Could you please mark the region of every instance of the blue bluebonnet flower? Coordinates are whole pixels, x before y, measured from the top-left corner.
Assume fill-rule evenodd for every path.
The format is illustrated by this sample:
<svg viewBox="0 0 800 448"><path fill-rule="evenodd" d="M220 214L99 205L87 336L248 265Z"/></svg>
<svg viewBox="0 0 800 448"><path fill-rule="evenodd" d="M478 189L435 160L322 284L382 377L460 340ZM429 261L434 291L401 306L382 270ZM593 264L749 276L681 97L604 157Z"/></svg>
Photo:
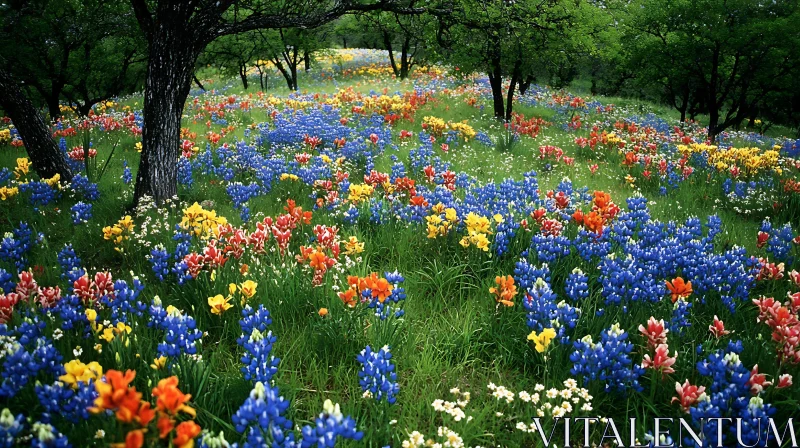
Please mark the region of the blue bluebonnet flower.
<svg viewBox="0 0 800 448"><path fill-rule="evenodd" d="M4 269L0 268L0 291L5 294L14 291L15 287L15 283L13 282L14 276L8 272Z"/></svg>
<svg viewBox="0 0 800 448"><path fill-rule="evenodd" d="M159 281L164 281L170 272L169 259L170 261L170 255L163 246L159 244L155 248L151 250L148 260L150 262L152 270Z"/></svg>
<svg viewBox="0 0 800 448"><path fill-rule="evenodd" d="M514 279L522 291L529 291L540 277L546 282L550 283L551 280L549 267L546 263L538 268L533 265L525 258L528 254L528 250L522 253L522 257L516 264L514 275Z"/></svg>
<svg viewBox="0 0 800 448"><path fill-rule="evenodd" d="M567 296L576 303L589 296L588 283L588 276L583 273L579 268L575 268L568 276L566 281L565 288Z"/></svg>
<svg viewBox="0 0 800 448"><path fill-rule="evenodd" d="M348 439L358 441L363 438L363 433L356 430L356 422L349 416L345 417L341 412L338 404L333 404L330 400L326 400L323 406L323 412L315 419L314 426L307 425L302 428L302 439L300 445L303 448L319 447L320 448L332 448L336 446L336 442L338 438Z"/></svg>
<svg viewBox="0 0 800 448"><path fill-rule="evenodd" d="M29 201L34 206L34 210L38 210L38 207L47 205L56 200L60 197L60 191L43 181L32 181L19 185L19 192L30 193Z"/></svg>
<svg viewBox="0 0 800 448"><path fill-rule="evenodd" d="M390 404L395 403L399 387L395 370L395 366L391 361L392 356L388 346L384 346L377 352L373 351L371 347L367 346L356 358L362 364L362 368L358 375L360 379L359 382L364 392L365 397L375 398L376 402L384 399Z"/></svg>
<svg viewBox="0 0 800 448"><path fill-rule="evenodd" d="M23 431L25 428L25 419L23 415L19 414L15 417L8 408L4 408L0 416L0 448L9 448L17 446L16 439L21 436Z"/></svg>
<svg viewBox="0 0 800 448"><path fill-rule="evenodd" d="M691 325L689 318L690 310L693 304L681 298L674 303L672 317L668 325L668 329L675 334L680 335L684 333Z"/></svg>
<svg viewBox="0 0 800 448"><path fill-rule="evenodd" d="M138 300L139 295L143 291L144 286L138 278L134 276L130 286L125 280L117 280L114 284L114 293L101 298L101 303L107 308L111 310L111 317L112 323L123 322L128 322L128 316L132 315L142 317L147 307L144 303Z"/></svg>
<svg viewBox="0 0 800 448"><path fill-rule="evenodd" d="M294 442L294 435L291 431L292 422L284 416L290 404L289 401L280 396L277 388L266 386L262 382L257 382L246 400L232 417L232 422L236 431L246 436L246 440L242 447L259 447L270 446L274 447L293 446Z"/></svg>
<svg viewBox="0 0 800 448"><path fill-rule="evenodd" d="M570 355L570 361L574 363L570 372L581 377L585 383L596 381L603 383L606 392L626 392L632 389L639 392L643 389L639 382L639 377L645 372L641 365L634 364L630 357L634 344L627 342L628 334L615 323L608 330L601 332L601 342L593 343L591 336L587 336L578 341L574 342L575 351Z"/></svg>
<svg viewBox="0 0 800 448"><path fill-rule="evenodd" d="M194 182L192 168L192 164L190 160L184 157L181 157L178 162L178 182L182 185L188 188L192 188Z"/></svg>
<svg viewBox="0 0 800 448"><path fill-rule="evenodd" d="M92 217L92 204L83 202L79 202L74 205L71 208L73 224L77 225L87 223Z"/></svg>
<svg viewBox="0 0 800 448"><path fill-rule="evenodd" d="M132 173L127 161L128 160L124 160L123 163L123 170L122 179L125 184L128 185L132 182Z"/></svg>
<svg viewBox="0 0 800 448"><path fill-rule="evenodd" d="M27 269L28 265L28 261L27 256L34 244L31 228L26 223L21 222L19 226L13 229L10 234L6 234L0 244L0 260L14 263L18 272Z"/></svg>
<svg viewBox="0 0 800 448"><path fill-rule="evenodd" d="M158 355L170 358L175 358L182 354L186 354L193 355L197 353L197 347L196 343L201 339L202 334L196 327L196 321L190 316L183 314L180 310L174 309L168 313L163 307L160 298L156 297L148 309L148 313L151 319L147 322L149 327L156 328L165 331L165 342L158 344Z"/></svg>
<svg viewBox="0 0 800 448"><path fill-rule="evenodd" d="M277 338L266 328L272 322L269 313L261 304L256 311L248 305L242 311L243 318L239 321L243 333L236 342L246 350L240 360L244 366L241 369L245 380L267 384L277 372L277 366L281 360L271 355L271 350Z"/></svg>
<svg viewBox="0 0 800 448"><path fill-rule="evenodd" d="M731 445L737 441L736 425L728 425L727 432L718 427L719 421L711 418L742 418L742 442L748 445L755 445L759 439L766 441L766 433L769 429L767 417L773 416L776 410L771 404L765 404L760 395L753 396L749 383L751 372L742 363L739 356L743 348L741 341L730 342L725 350L720 350L711 354L704 360L697 363L697 369L700 374L713 380L706 392L706 399L698 401L689 411L696 430L702 428L705 439L717 442L718 431L722 430L723 445ZM692 441L687 436L685 443L693 445ZM702 420L706 425L701 425Z"/></svg>
<svg viewBox="0 0 800 448"><path fill-rule="evenodd" d="M94 201L98 199L100 195L98 187L96 183L91 183L87 177L81 174L76 174L73 178L70 185L72 190L82 199L88 201Z"/></svg>
<svg viewBox="0 0 800 448"><path fill-rule="evenodd" d="M48 423L33 422L31 433L33 437L31 441L31 446L38 448L66 448L72 446L65 435L61 434L57 429Z"/></svg>
<svg viewBox="0 0 800 448"><path fill-rule="evenodd" d="M63 249L60 250L57 257L61 270L61 277L66 279L67 273L71 272L76 269L80 268L81 262L80 258L76 254L71 244L66 244Z"/></svg>
<svg viewBox="0 0 800 448"><path fill-rule="evenodd" d="M95 404L94 402L98 395L95 387L92 381L86 382L77 382L77 389L72 388L59 381L55 381L52 385L45 385L37 384L35 388L35 392L44 411L41 415L41 421L50 424L52 417L59 417L76 424L82 420L86 420L91 416L87 409Z"/></svg>
<svg viewBox="0 0 800 448"><path fill-rule="evenodd" d="M556 303L557 297L548 283L541 278L537 278L536 282L529 289L522 302L524 307L527 311L527 326L533 330L540 332L547 328L553 328L562 343L569 343L569 338L566 331L574 328L577 323L580 313L580 309L571 306L563 301Z"/></svg>
<svg viewBox="0 0 800 448"><path fill-rule="evenodd" d="M792 259L789 254L793 247L793 243L794 233L791 225L788 223L771 233L768 241L767 250L776 260L791 263Z"/></svg>

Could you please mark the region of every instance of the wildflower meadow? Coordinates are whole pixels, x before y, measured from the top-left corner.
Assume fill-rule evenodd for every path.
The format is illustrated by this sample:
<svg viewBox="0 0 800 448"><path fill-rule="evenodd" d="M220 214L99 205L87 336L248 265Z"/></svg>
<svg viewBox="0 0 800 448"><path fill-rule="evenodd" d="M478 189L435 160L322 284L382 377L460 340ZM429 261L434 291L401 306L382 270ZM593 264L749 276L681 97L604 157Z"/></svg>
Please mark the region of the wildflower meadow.
<svg viewBox="0 0 800 448"><path fill-rule="evenodd" d="M583 446L583 434L595 446L780 446L796 439L783 429L798 417L800 369L800 145L789 124L751 123L716 131L701 110L694 121L656 100L593 93L579 78L561 87L541 78L513 95L515 78L498 81L512 111L500 120L492 107L497 77L429 53L401 77L394 67L399 51L344 48L338 43L317 51L307 70L301 69L287 86L282 59L246 62L240 75L209 61L197 70L181 114L173 160L178 192L162 197L159 188L139 189L152 173L146 116L158 101L140 88L106 97L83 111L64 98L45 125L71 176L45 174L4 102L0 131L0 446L329 447L498 447ZM655 418L682 420L695 432L659 433L651 424ZM554 428L562 418L583 419L570 436ZM626 425L611 432L609 418Z"/></svg>

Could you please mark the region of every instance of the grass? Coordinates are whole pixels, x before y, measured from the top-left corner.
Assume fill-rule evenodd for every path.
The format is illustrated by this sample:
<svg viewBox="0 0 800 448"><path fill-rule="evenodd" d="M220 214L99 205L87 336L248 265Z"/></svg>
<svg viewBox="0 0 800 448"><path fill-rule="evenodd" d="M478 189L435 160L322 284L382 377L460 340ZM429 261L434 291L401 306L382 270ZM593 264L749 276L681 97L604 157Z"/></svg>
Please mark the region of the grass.
<svg viewBox="0 0 800 448"><path fill-rule="evenodd" d="M132 186L121 182L124 160L135 170L139 157L131 134L92 131L91 138L101 166L116 141L117 149L98 185L102 198L94 203L93 218L86 224L73 226L69 210L75 195L66 189L57 203L35 208L22 199L0 203L0 225L8 232L21 220L46 237L30 253L30 265L45 268L36 278L40 285L64 285L55 254L70 242L90 273L109 269L120 280L136 275L147 285L141 297L147 304L156 296L193 316L204 333L201 363L181 358L170 372L149 369L163 335L137 320L129 344L117 338L98 352L92 350L94 342L70 331L54 343L67 361L76 345L83 346L82 361L96 360L107 369L136 369L136 386L148 396L157 379L176 374L182 391L192 394L198 422L206 430L224 431L229 441L237 439L231 418L253 388L241 375L238 316L233 310L218 317L210 312L205 298L228 291L226 285L243 280L237 266L246 262L259 288L249 304L263 304L272 314L271 332L278 338L271 353L282 359L274 383L291 403L287 416L297 425L311 424L328 398L357 420L367 446L399 445L414 429L432 437L440 425L456 430L469 446L538 446L538 437L514 430L514 423L533 414L517 400L512 406L494 400L487 388L489 382L532 392L539 382L553 388L569 377L571 347L556 345L543 357L525 338L529 332L518 294L515 309L498 308L488 291L497 275L512 274L521 252L530 246L530 233L517 234L505 256L493 256L460 247L458 235L428 240L423 227L394 221L374 226L365 216L355 225L343 224L339 214L315 211L314 223L340 224L342 240L355 235L366 247L350 265L338 264L320 287L312 287L310 270L298 267L292 256L310 230L291 246L293 253L285 258L273 251L259 257L250 253L230 266L179 287L174 280L156 281L146 258L156 242L175 250L171 235L185 205L203 201L235 225L254 229L253 223L282 212L286 199L293 198L306 210L312 209L311 188L298 182L281 182L268 194L251 199L252 223L243 224L218 178L195 173L195 186L179 191L182 204L134 217L138 231L121 255L103 237L102 227L116 223L131 202ZM566 132L558 123L562 118L551 107L519 105L515 110L553 122L535 138L524 137L508 148L489 148L474 141L436 154L456 172L465 172L481 182L522 179L523 173L537 170L541 192L553 189L567 176L576 187L607 191L618 205L637 192L649 198L652 219L681 223L693 215L703 220L715 213L725 225L717 246L743 245L751 254L766 254L754 244L762 220L737 213L721 202L720 183L696 175L663 198L655 185L633 188L622 179L626 173L618 153L581 150L574 144L575 135L587 135L588 131ZM742 302L733 314L711 293L706 304L693 307L690 332L678 340L670 336L671 347L680 347L675 376L664 382L648 373L641 380L646 390L624 394L605 393L598 383L587 384L597 414L616 417L678 416L677 408L670 404L674 381L690 378L693 384L704 381L693 368L701 358L693 348L701 344L709 350L723 345L709 337L706 327L716 314L745 342L744 364L767 366L771 375L778 372L767 326L756 323L754 306ZM583 300L574 339L595 335L618 321L632 334L652 315L669 320L673 308L669 300L633 305L626 309L605 305L596 265L572 253L551 266L552 286L561 298L568 275L576 266L590 274L589 297ZM500 124L458 96L439 95L416 112L414 122L401 122L394 131L398 151L386 151L375 159L375 170L389 173L394 162L389 155L406 162L421 130L422 116L431 115L450 121L463 121L497 139L505 132ZM366 308L348 312L335 294L346 276L396 271L405 275L405 314L402 319L376 320ZM376 347L390 344L401 387L399 401L393 406L361 398L356 357L367 344ZM368 76L332 83L312 80L302 76L302 91L330 94L347 85L358 91L410 91L414 83ZM75 440L90 440L97 427L105 428L111 442L122 440L112 418L93 417L77 426L56 426ZM451 387L473 393L466 410L472 421L457 421L432 409L434 399L452 400ZM616 116L653 113L673 121L675 114L663 107L621 98L598 98L603 103L614 103L620 111ZM264 109L230 113L225 116L236 128L221 143L243 138L246 126L269 120ZM539 145L558 145L576 159L573 167L557 164L549 172L538 156ZM14 411L34 415L42 411L31 391L2 403ZM201 100L254 95L226 82L203 80L221 95L200 96ZM5 146L0 152L0 165L12 169L25 150ZM205 146L205 122L186 119L184 125L197 135L198 146ZM784 294L788 285L759 284L752 294ZM770 400L794 404L798 394L769 391ZM414 132L414 144L402 144L397 136L400 128ZM631 337L637 345L632 358L639 363L643 353L639 336ZM354 184L365 168L347 163ZM140 96L120 100L118 108L140 104ZM67 138L68 147L81 144L81 135ZM240 173L234 180L249 183L254 178ZM282 87L267 93L283 96L289 93ZM593 175L588 167L596 162L601 167ZM318 315L319 308L331 310L324 319ZM796 368L781 366L781 372L796 372Z"/></svg>

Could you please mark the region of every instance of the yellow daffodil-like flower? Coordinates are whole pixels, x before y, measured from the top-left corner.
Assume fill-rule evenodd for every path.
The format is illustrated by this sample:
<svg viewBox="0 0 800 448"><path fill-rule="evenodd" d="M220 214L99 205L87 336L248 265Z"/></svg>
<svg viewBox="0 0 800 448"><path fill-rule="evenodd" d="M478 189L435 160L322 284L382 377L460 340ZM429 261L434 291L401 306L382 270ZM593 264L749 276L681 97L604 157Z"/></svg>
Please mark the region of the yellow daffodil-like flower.
<svg viewBox="0 0 800 448"><path fill-rule="evenodd" d="M243 296L247 298L251 298L255 295L258 283L251 280L247 280L239 285L239 290Z"/></svg>
<svg viewBox="0 0 800 448"><path fill-rule="evenodd" d="M235 283L231 283L228 285L229 291L229 295L232 295L236 293L238 289L237 285Z"/></svg>
<svg viewBox="0 0 800 448"><path fill-rule="evenodd" d="M230 297L225 297L220 294L216 295L216 296L208 298L208 305L210 306L212 314L220 315L222 314L233 306L230 302Z"/></svg>
<svg viewBox="0 0 800 448"><path fill-rule="evenodd" d="M135 150L136 148L137 152L141 152L143 148L143 146L142 142L137 142L135 145Z"/></svg>
<svg viewBox="0 0 800 448"><path fill-rule="evenodd" d="M60 381L71 386L73 389L77 388L79 382L87 383L91 380L99 380L103 374L103 368L98 362L90 362L88 365L83 363L79 360L76 359L64 364L65 374L59 377Z"/></svg>
<svg viewBox="0 0 800 448"><path fill-rule="evenodd" d="M500 214L495 214L493 217L494 221L498 224L500 224L504 222L504 219L502 215Z"/></svg>
<svg viewBox="0 0 800 448"><path fill-rule="evenodd" d="M556 336L555 330L551 328L548 328L543 330L540 334L537 334L536 331L532 331L528 336L527 339L534 342L537 352L542 353L545 351L552 341Z"/></svg>
<svg viewBox="0 0 800 448"><path fill-rule="evenodd" d="M363 252L364 248L364 243L359 241L356 236L350 236L348 240L345 243L345 254L350 255L358 254Z"/></svg>
<svg viewBox="0 0 800 448"><path fill-rule="evenodd" d="M0 187L0 200L4 201L13 197L17 195L19 191L17 187L10 187L2 186L4 187Z"/></svg>
<svg viewBox="0 0 800 448"><path fill-rule="evenodd" d="M206 210L196 202L194 204L183 211L183 217L180 224L182 228L190 231L197 236L209 236L218 229L219 226L223 226L227 224L227 219L221 216L217 216L216 212L212 210Z"/></svg>
<svg viewBox="0 0 800 448"><path fill-rule="evenodd" d="M28 158L17 158L16 161L17 165L14 171L16 179L26 176L29 172L31 166Z"/></svg>
<svg viewBox="0 0 800 448"><path fill-rule="evenodd" d="M98 329L102 329L102 333L99 337L109 343L117 336L123 334L130 334L132 330L130 326L122 322L118 322L116 326L114 326L103 328L99 326ZM127 346L127 340L126 343Z"/></svg>
<svg viewBox="0 0 800 448"><path fill-rule="evenodd" d="M44 183L51 187L56 187L61 188L59 181L60 181L60 174L56 173L54 176L48 179L42 179Z"/></svg>
<svg viewBox="0 0 800 448"><path fill-rule="evenodd" d="M444 210L445 214L445 219L451 223L458 221L457 211L453 208L447 208Z"/></svg>
<svg viewBox="0 0 800 448"><path fill-rule="evenodd" d="M169 359L165 356L161 356L159 357L154 359L153 363L149 365L151 368L155 370L159 370L163 369L166 365L167 359Z"/></svg>
<svg viewBox="0 0 800 448"><path fill-rule="evenodd" d="M282 173L280 177L281 182L282 181L289 180L296 181L299 179L297 175L293 174L286 173Z"/></svg>
<svg viewBox="0 0 800 448"><path fill-rule="evenodd" d="M355 203L368 199L372 194L375 188L368 184L351 184L349 188L349 193L348 200L349 200Z"/></svg>

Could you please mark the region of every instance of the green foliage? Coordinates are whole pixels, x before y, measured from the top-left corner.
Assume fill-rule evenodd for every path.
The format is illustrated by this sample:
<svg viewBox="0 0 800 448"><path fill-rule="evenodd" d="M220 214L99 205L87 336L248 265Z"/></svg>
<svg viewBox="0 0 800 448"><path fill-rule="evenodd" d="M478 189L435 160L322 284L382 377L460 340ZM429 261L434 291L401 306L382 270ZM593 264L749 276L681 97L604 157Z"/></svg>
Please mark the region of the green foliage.
<svg viewBox="0 0 800 448"><path fill-rule="evenodd" d="M10 2L0 5L0 58L5 59L15 76L25 82L42 104L47 106L52 118L59 117L59 102L66 102L84 116L93 105L117 95L131 92L141 85L147 47L135 21L128 1L76 0L36 0L24 2Z"/></svg>

